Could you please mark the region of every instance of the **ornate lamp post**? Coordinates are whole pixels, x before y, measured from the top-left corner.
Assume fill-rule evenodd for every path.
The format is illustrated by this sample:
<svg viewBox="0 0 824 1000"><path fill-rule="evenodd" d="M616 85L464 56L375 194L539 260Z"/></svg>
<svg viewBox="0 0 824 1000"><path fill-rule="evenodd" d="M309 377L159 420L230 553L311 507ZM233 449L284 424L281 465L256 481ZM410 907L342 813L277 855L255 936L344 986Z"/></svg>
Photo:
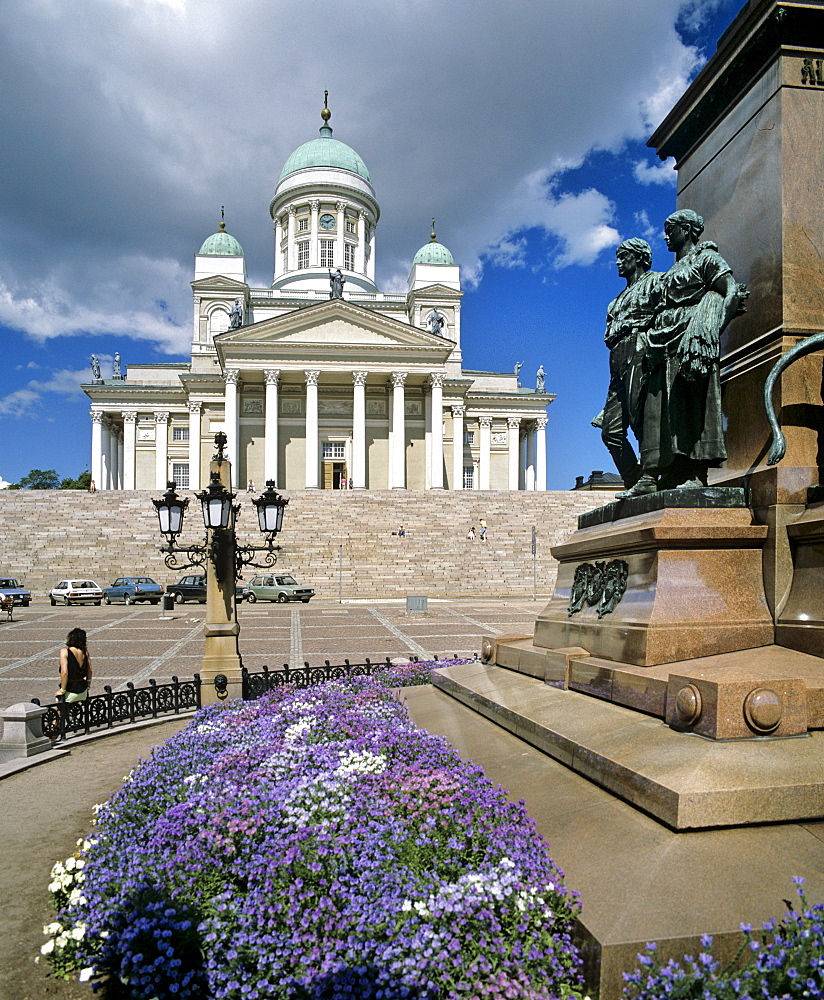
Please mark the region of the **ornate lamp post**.
<svg viewBox="0 0 824 1000"><path fill-rule="evenodd" d="M195 496L200 503L206 532L206 543L177 547L176 540L182 529L183 519L190 500L178 497L171 481L163 497L152 502L158 515L160 531L167 541L161 548L168 568L179 570L197 566L206 570L207 608L205 628L205 649L201 675L203 682L203 701L207 703L242 694L241 660L238 647L239 626L236 613L235 586L243 567L269 568L275 565L280 547L273 543L281 529L284 510L289 501L277 493L273 481L267 482L267 490L253 501L257 510L259 526L265 537L265 546L238 545L234 526L241 506L233 503L236 495L230 491L230 462L225 458L226 435L221 432L215 436L217 451L210 466L211 476L209 486ZM258 553L263 553L262 561L254 561Z"/></svg>

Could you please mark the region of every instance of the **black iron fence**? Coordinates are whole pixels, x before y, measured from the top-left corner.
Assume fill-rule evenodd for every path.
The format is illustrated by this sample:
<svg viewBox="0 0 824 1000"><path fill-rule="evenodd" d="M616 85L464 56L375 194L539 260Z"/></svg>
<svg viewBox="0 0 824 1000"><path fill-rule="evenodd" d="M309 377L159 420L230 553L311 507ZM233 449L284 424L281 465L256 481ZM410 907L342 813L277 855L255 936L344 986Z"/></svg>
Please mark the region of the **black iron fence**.
<svg viewBox="0 0 824 1000"><path fill-rule="evenodd" d="M83 734L167 715L172 715L201 707L201 678L197 673L191 680L181 681L174 675L170 683L160 684L151 679L146 687L136 688L130 681L123 691L114 692L109 685L104 685L104 694L94 695L81 702L66 703L62 700L45 706L46 712L43 718L43 734L54 741L70 735ZM32 702L39 705L40 701L33 697Z"/></svg>
<svg viewBox="0 0 824 1000"><path fill-rule="evenodd" d="M329 659L325 660L323 666L312 667L305 661L302 667L291 668L288 663L279 669L270 670L265 664L259 672L251 673L243 666L242 671L242 696L244 700L252 700L275 688L289 684L304 688L329 681L359 676L371 676L380 671L391 669L393 665L388 657L383 661L372 662L368 657L363 663L351 664L347 658L342 665L331 665Z"/></svg>
<svg viewBox="0 0 824 1000"><path fill-rule="evenodd" d="M85 701L66 704L62 699L47 705L43 721L43 734L54 741L73 735L84 734L200 708L202 682L199 674L195 674L192 680L181 681L174 675L170 683L160 684L150 678L147 686L138 688L128 681L125 690L114 692L109 685L105 685L103 694L90 696ZM288 663L276 670L265 665L253 673L242 667L242 699L253 700L284 684L304 688L328 681L371 675L394 667L388 657L381 661L372 661L367 657L363 663L352 663L346 658L342 664L333 665L326 659L323 665L314 667L305 662L302 667L292 668ZM32 698L33 703L41 705L40 699ZM412 662L418 662L418 657L411 657Z"/></svg>

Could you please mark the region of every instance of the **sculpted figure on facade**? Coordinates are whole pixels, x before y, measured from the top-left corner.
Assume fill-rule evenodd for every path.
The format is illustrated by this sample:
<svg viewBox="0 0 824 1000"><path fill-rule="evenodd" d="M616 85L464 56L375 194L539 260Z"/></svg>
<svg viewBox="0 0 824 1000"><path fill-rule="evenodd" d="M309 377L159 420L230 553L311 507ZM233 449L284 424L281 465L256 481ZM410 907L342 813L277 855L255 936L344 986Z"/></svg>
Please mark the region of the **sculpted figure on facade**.
<svg viewBox="0 0 824 1000"><path fill-rule="evenodd" d="M97 382L102 380L101 377L101 369L98 357L94 353L91 357L91 365L93 380Z"/></svg>
<svg viewBox="0 0 824 1000"><path fill-rule="evenodd" d="M230 322L229 329L234 330L240 328L243 323L242 307L240 298L236 298L230 313Z"/></svg>
<svg viewBox="0 0 824 1000"><path fill-rule="evenodd" d="M346 280L342 274L341 269L337 268L333 273L330 269L330 284L331 288L330 295L330 299L342 299L343 295L343 287Z"/></svg>
<svg viewBox="0 0 824 1000"><path fill-rule="evenodd" d="M618 497L645 495L662 489L706 487L708 468L720 466L726 458L722 421L719 365L721 332L740 309L748 290L736 283L729 266L711 241L699 242L704 226L701 216L689 209L674 212L665 222L665 241L676 258L670 270L655 280L656 310L644 353L644 381L640 438L641 475L635 485Z"/></svg>
<svg viewBox="0 0 824 1000"><path fill-rule="evenodd" d="M443 329L445 322L445 316L436 309L433 309L429 314L427 318L427 324L429 332L434 335L443 336Z"/></svg>
<svg viewBox="0 0 824 1000"><path fill-rule="evenodd" d="M122 379L121 359L119 352L116 352L114 356L113 365L113 379Z"/></svg>
<svg viewBox="0 0 824 1000"><path fill-rule="evenodd" d="M545 392L545 372L541 364L536 374L536 392Z"/></svg>
<svg viewBox="0 0 824 1000"><path fill-rule="evenodd" d="M604 340L610 352L610 379L604 409L592 423L601 427L602 438L626 487L633 487L641 475L639 462L628 435L631 429L639 441L642 433L641 424L643 397L643 382L642 363L649 330L653 322L657 300L656 285L661 273L651 271L652 253L649 244L644 239L634 238L622 242L615 252L618 275L626 280L626 288L608 305Z"/></svg>

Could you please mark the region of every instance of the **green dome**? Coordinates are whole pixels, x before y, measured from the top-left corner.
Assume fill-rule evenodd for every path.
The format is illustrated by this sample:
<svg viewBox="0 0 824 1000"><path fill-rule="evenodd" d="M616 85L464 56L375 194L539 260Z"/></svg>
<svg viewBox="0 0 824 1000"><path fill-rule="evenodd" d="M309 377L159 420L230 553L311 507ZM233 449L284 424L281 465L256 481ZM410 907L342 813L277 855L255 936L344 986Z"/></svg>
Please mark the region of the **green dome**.
<svg viewBox="0 0 824 1000"><path fill-rule="evenodd" d="M450 251L445 246L438 242L433 240L422 247L416 254L413 260L413 264L454 265L454 260Z"/></svg>
<svg viewBox="0 0 824 1000"><path fill-rule="evenodd" d="M237 240L222 228L219 232L215 233L205 240L200 249L199 254L204 255L239 256L243 256L244 252Z"/></svg>
<svg viewBox="0 0 824 1000"><path fill-rule="evenodd" d="M313 167L332 167L344 169L357 174L371 183L369 172L364 162L357 152L344 143L332 137L332 128L325 124L319 130L320 136L303 144L293 151L287 160L280 174L280 180L297 171Z"/></svg>
<svg viewBox="0 0 824 1000"><path fill-rule="evenodd" d="M204 255L239 256L243 256L244 252L237 240L225 231L224 225L221 221L221 230L205 240L200 249L199 254Z"/></svg>

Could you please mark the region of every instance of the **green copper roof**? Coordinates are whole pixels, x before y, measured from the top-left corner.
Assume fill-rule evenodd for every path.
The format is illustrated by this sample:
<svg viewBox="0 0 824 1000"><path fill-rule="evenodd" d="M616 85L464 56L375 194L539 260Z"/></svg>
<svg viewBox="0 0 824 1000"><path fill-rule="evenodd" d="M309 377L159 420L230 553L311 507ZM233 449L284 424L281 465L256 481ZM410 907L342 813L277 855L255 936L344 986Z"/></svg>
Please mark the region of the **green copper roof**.
<svg viewBox="0 0 824 1000"><path fill-rule="evenodd" d="M212 235L204 241L199 252L202 255L243 256L244 252L238 241L223 229Z"/></svg>
<svg viewBox="0 0 824 1000"><path fill-rule="evenodd" d="M332 128L325 123L319 130L320 136L303 144L293 151L287 160L280 174L280 180L297 171L313 167L334 167L348 170L359 175L371 183L369 172L364 162L357 152L344 143L332 137Z"/></svg>
<svg viewBox="0 0 824 1000"><path fill-rule="evenodd" d="M413 264L423 264L454 265L454 260L450 251L443 245L436 241L430 241L417 252L413 260Z"/></svg>

